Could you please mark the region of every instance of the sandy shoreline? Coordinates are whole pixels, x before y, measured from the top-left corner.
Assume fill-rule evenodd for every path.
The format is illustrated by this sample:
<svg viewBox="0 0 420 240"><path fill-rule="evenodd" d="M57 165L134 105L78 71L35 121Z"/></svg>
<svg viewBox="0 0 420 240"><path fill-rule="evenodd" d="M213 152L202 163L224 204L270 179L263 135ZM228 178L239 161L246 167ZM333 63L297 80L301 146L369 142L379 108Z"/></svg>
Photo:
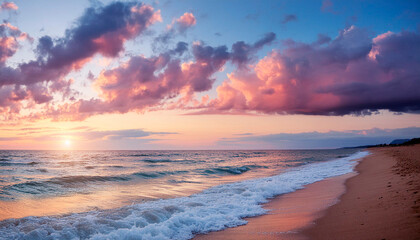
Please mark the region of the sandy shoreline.
<svg viewBox="0 0 420 240"><path fill-rule="evenodd" d="M275 198L263 207L272 210L268 215L245 219L250 223L246 225L198 236L193 239L285 239L289 240L306 239L420 239L420 145L405 147L390 147L369 149L373 154L364 158L356 167L356 171L360 174L351 176L347 175L329 179L308 185L304 189Z"/></svg>
<svg viewBox="0 0 420 240"><path fill-rule="evenodd" d="M331 178L305 186L305 188L291 193L282 195L273 199L269 202L263 205L265 209L271 210L268 214L256 217L246 218L249 224L233 228L229 228L224 230L196 236L194 240L206 240L221 239L225 240L242 239L252 240L263 239L279 239L302 240L307 238L297 230L310 225L315 219L319 218L323 210L336 203L337 197L345 192L345 180L355 174L347 174L337 177ZM311 197L311 201L306 200Z"/></svg>
<svg viewBox="0 0 420 240"><path fill-rule="evenodd" d="M406 240L413 239L420 239L420 215L419 211L420 201L420 145L400 147L390 147L370 149L373 154L363 159L355 169L360 173L346 182L346 193L340 198L340 202L327 210L324 217L317 220L314 226L303 232L311 239L402 239Z"/></svg>

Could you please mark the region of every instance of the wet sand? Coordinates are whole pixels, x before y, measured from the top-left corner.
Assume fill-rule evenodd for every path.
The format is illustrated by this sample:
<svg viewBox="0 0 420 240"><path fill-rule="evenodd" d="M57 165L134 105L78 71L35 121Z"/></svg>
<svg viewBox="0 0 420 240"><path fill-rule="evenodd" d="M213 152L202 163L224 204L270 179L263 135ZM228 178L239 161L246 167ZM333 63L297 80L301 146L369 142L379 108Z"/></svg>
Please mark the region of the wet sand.
<svg viewBox="0 0 420 240"><path fill-rule="evenodd" d="M312 239L321 239L325 240L332 239L402 239L407 240L420 238L420 149L419 145L400 147L389 147L369 149L373 154L365 158L355 169L360 173L346 182L346 193L341 197L340 202L327 210L325 216L317 220L314 226L302 232Z"/></svg>
<svg viewBox="0 0 420 240"><path fill-rule="evenodd" d="M372 154L362 160L356 167L357 174L351 174L329 179L305 186L304 189L277 197L263 206L270 210L269 214L252 218L246 218L249 224L203 235L198 235L193 239L281 239L285 240L308 239L379 239L420 239L420 145L404 147L389 147L368 149Z"/></svg>
<svg viewBox="0 0 420 240"><path fill-rule="evenodd" d="M270 210L269 214L251 218L246 218L248 224L241 226L207 234L197 236L193 239L206 240L221 239L225 240L234 239L244 239L251 240L264 239L268 240L273 239L296 240L307 239L298 230L311 224L315 219L319 218L325 209L337 202L337 198L345 192L345 180L356 174L348 174L339 177L331 178L305 186L305 188L292 193L282 195L273 199L269 202L264 204L264 208Z"/></svg>

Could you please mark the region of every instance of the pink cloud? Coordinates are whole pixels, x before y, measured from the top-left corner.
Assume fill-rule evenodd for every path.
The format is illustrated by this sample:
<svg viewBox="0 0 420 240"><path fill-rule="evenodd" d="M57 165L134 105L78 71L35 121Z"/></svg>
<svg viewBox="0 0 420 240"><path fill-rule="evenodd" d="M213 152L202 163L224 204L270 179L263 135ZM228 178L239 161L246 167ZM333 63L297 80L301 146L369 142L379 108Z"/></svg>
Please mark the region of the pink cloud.
<svg viewBox="0 0 420 240"><path fill-rule="evenodd" d="M97 114L118 112L123 113L130 111L146 111L153 107L157 106L177 97L181 97L181 99L191 99L192 93L205 91L211 89L214 80L211 76L223 67L229 57L226 47L219 47L215 48L198 44L193 46L193 53L195 57L195 61L182 63L177 59L172 59L171 55L167 53L162 54L158 56L148 58L141 56L132 57L129 61L116 68L106 71L102 71L98 78L94 80L94 84L100 95L101 99L81 100L72 105L65 104L56 109L51 109L47 115L51 115L57 118L64 118L72 120L83 119L89 116Z"/></svg>
<svg viewBox="0 0 420 240"><path fill-rule="evenodd" d="M186 12L184 14L177 19L174 19L171 24L167 25L167 29L169 30L170 34L174 34L176 32L170 32L172 31L176 31L179 33L183 33L189 28L195 25L196 25L196 20L195 16L192 13Z"/></svg>
<svg viewBox="0 0 420 240"><path fill-rule="evenodd" d="M196 24L196 19L192 13L185 12L181 17L179 17L176 21L179 25L179 27L181 32L185 31L186 28L193 26Z"/></svg>
<svg viewBox="0 0 420 240"><path fill-rule="evenodd" d="M92 115L117 112L142 111L161 109L181 109L198 110L197 114L247 114L255 112L269 114L299 114L322 115L368 114L383 109L398 112L416 112L420 110L419 82L420 48L420 35L412 32L386 33L373 38L369 32L353 26L341 31L335 39L327 41L323 40L308 44L289 41L283 51L274 50L255 64L247 68L239 67L228 75L228 79L217 87L217 98L211 99L206 95L200 100L196 99L195 93L211 90L215 80L212 75L224 67L227 61L235 63L240 55L238 50L229 52L225 46L215 48L198 43L192 46L194 61L182 62L175 57L176 51L169 51L158 56L148 58L141 56L133 57L127 62L116 68L102 72L94 83L100 95L100 99L82 100L77 101L74 106L66 106L56 111L82 119ZM242 46L249 47L270 43L266 37L252 45L243 43Z"/></svg>
<svg viewBox="0 0 420 240"><path fill-rule="evenodd" d="M1 65L5 63L5 62L9 57L13 56L18 49L20 45L20 42L26 40L32 41L32 38L27 34L23 32L22 32L16 27L7 22L0 24L0 63Z"/></svg>
<svg viewBox="0 0 420 240"><path fill-rule="evenodd" d="M4 1L0 6L0 10L16 10L14 11L18 10L18 6L14 3L12 2Z"/></svg>
<svg viewBox="0 0 420 240"><path fill-rule="evenodd" d="M19 40L30 38L8 23L0 25L0 76L0 111L8 118L7 114L16 115L22 109L38 108L42 104L46 112L30 112L30 118L50 118L58 120L80 120L96 114L112 113L141 112L162 109L175 109L194 110L193 114L251 114L256 113L279 114L343 115L348 114L368 114L383 109L398 112L420 112L419 84L420 68L420 36L417 32L384 33L375 37L368 31L352 26L342 30L334 40L321 34L314 43L302 43L291 40L284 41L282 50L273 50L265 57L257 61L255 53L263 47L273 43L276 37L274 33L268 33L254 43L236 42L229 51L226 46L212 47L196 41L190 48L186 42L179 42L174 49L167 49L156 56L146 57L141 55L132 57L119 66L102 71L97 77L91 76L92 83L99 97L90 99L75 99L76 93L71 88L73 81L65 78L69 73L81 68L97 54L109 57L118 57L123 50L125 42L141 34L149 25L161 20L160 13L147 5L116 2L104 7L88 9L73 28L69 29L64 37L56 39L46 36L40 38L37 48L37 60L21 64L16 68L6 66L4 62L17 51ZM235 68L223 83L216 88L217 97L202 96L200 100L197 95L214 88L215 73L224 69L228 61ZM173 23L190 27L196 23L193 14L186 13ZM64 98L64 103L57 105L53 98L58 95ZM187 59L183 54L189 51L192 57ZM125 24L116 25L110 24L117 20Z"/></svg>
<svg viewBox="0 0 420 240"><path fill-rule="evenodd" d="M238 69L228 75L228 80L218 87L218 97L208 102L203 108L213 112L246 111L253 111L266 113L291 114L332 115L357 114L369 114L381 109L399 112L416 112L420 110L419 78L420 74L420 35L412 32L390 33L382 34L372 40L369 33L353 26L340 32L338 37L325 45L297 43L293 42L283 51L274 50L267 56L261 60L251 69Z"/></svg>
<svg viewBox="0 0 420 240"><path fill-rule="evenodd" d="M171 24L168 24L167 27L166 31L160 34L154 39L154 43L152 44L152 48L155 50L159 48L161 48L165 49L168 44L176 35L181 34L185 34L187 30L196 24L196 20L193 14L187 12L177 19L173 19Z"/></svg>
<svg viewBox="0 0 420 240"><path fill-rule="evenodd" d="M26 34L8 23L0 24L0 90L4 89L2 96L2 111L13 115L26 105L50 103L53 99L53 93L58 93L62 96L72 98L70 87L72 81L63 79L71 72L79 70L97 54L109 57L117 57L124 49L125 42L136 37L146 30L149 26L157 21L161 21L160 11L156 11L150 6L131 2L127 3L119 2L114 2L105 6L88 8L72 28L67 29L64 37L57 39L45 35L39 39L36 51L37 59L29 62L19 64L16 68L5 65L5 61L15 53L19 47L18 41L31 38ZM26 96L17 98L13 96ZM21 101L26 101L24 105Z"/></svg>

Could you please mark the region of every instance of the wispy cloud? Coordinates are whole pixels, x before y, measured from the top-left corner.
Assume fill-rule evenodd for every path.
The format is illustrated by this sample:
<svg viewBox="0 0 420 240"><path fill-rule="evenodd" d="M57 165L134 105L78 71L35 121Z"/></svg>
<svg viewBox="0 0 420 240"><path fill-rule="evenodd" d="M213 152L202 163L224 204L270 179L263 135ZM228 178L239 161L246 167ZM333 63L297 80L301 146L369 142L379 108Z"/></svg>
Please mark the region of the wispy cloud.
<svg viewBox="0 0 420 240"><path fill-rule="evenodd" d="M188 29L196 25L196 18L193 13L187 12L186 11L183 15L176 19L172 20L171 24L167 25L166 31L158 35L154 40L153 48L154 48L156 52L159 48L166 49L165 47L175 36L185 34Z"/></svg>
<svg viewBox="0 0 420 240"><path fill-rule="evenodd" d="M310 149L329 148L352 147L364 145L382 144L384 143L389 144L392 140L399 139L409 139L420 136L420 127L409 127L411 128L387 129L382 129L376 128L364 130L342 131L316 132L290 133L283 133L263 135L254 135L220 139L217 144L219 146L232 149L239 149L243 148L248 149L256 149L260 148L271 149Z"/></svg>
<svg viewBox="0 0 420 240"><path fill-rule="evenodd" d="M334 6L333 2L330 0L323 0L322 2L321 9L323 12L336 13L333 8Z"/></svg>
<svg viewBox="0 0 420 240"><path fill-rule="evenodd" d="M111 150L162 149L168 148L168 146L161 142L171 138L171 135L176 135L176 132L164 132L148 131L141 129L103 130L98 130L93 128L83 127L79 127L66 129L55 129L50 131L36 130L22 130L22 134L18 134L8 137L0 137L0 147L4 149L66 149L89 150ZM65 142L70 142L70 146L65 144Z"/></svg>
<svg viewBox="0 0 420 240"><path fill-rule="evenodd" d="M18 6L15 3L7 1L4 1L0 6L0 11L3 10L14 10L14 11L18 10Z"/></svg>
<svg viewBox="0 0 420 240"><path fill-rule="evenodd" d="M159 132L147 131L140 129L134 129L112 130L104 131L96 130L92 128L88 127L77 127L66 130L55 128L51 129L39 128L29 128L21 129L21 131L26 132L30 132L32 136L28 136L6 137L0 138L0 141L18 141L22 140L45 141L59 141L65 138L70 138L75 139L79 141L96 141L101 140L105 141L110 140L131 140L146 139L147 137L154 136L156 137L161 136L176 134L178 133L173 132ZM32 134L34 133L41 133L39 134Z"/></svg>
<svg viewBox="0 0 420 240"><path fill-rule="evenodd" d="M282 24L285 24L292 21L297 21L298 19L296 15L292 14L287 14L289 15L285 15L282 21Z"/></svg>

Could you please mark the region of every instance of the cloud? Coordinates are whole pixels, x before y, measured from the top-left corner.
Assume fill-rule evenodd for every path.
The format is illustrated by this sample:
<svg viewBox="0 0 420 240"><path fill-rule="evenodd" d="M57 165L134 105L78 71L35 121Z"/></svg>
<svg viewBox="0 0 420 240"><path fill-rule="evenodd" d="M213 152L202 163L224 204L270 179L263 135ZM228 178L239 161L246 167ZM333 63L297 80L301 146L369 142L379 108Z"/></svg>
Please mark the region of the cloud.
<svg viewBox="0 0 420 240"><path fill-rule="evenodd" d="M240 133L236 134L233 135L237 136L250 136L255 134L252 133Z"/></svg>
<svg viewBox="0 0 420 240"><path fill-rule="evenodd" d="M233 149L246 148L251 145L258 148L273 149L308 149L331 148L352 147L366 145L387 144L396 139L409 139L420 136L420 128L416 127L409 127L411 128L387 129L382 129L376 128L364 130L337 131L321 132L286 133L271 134L265 135L259 135L243 136L231 138L225 138L218 141L217 145L222 146L228 146Z"/></svg>
<svg viewBox="0 0 420 240"><path fill-rule="evenodd" d="M323 12L327 12L334 13L333 7L334 5L332 1L330 0L323 0L322 2L321 9Z"/></svg>
<svg viewBox="0 0 420 240"><path fill-rule="evenodd" d="M145 131L141 129L127 129L123 130L119 130L101 131L95 131L93 130L74 133L71 133L71 135L81 137L82 139L91 141L96 140L117 140L130 139L134 140L135 139L139 139L151 136L152 135L166 135L175 134L177 133L169 132L155 132Z"/></svg>
<svg viewBox="0 0 420 240"><path fill-rule="evenodd" d="M253 44L248 44L243 41L239 41L233 44L232 46L231 61L235 64L241 68L246 67L246 63L247 64L251 61L252 57L253 53L254 54L265 45L272 43L275 39L276 37L275 33L271 32L266 34L265 35L265 36Z"/></svg>
<svg viewBox="0 0 420 240"><path fill-rule="evenodd" d="M193 61L182 62L179 58L188 48L186 42L179 42L175 48L156 56L149 57L135 56L120 66L101 72L98 78L94 80L94 84L101 98L86 100L80 100L72 104L64 104L56 108L52 108L43 116L51 116L58 120L80 120L95 114L112 113L125 113L131 111L143 112L153 109L173 109L184 108L192 102L200 103L194 99L195 93L211 90L216 79L212 76L222 69L228 60L239 65L251 62L251 55L265 45L271 43L275 38L275 33L269 33L253 44L247 44L243 42L238 42L233 45L231 53L226 46L211 47L199 42L194 43L190 49L193 56ZM239 49L239 45L244 48Z"/></svg>
<svg viewBox="0 0 420 240"><path fill-rule="evenodd" d="M3 10L14 10L14 11L18 10L18 6L14 3L12 2L4 1L0 6L0 11Z"/></svg>
<svg viewBox="0 0 420 240"><path fill-rule="evenodd" d="M178 54L179 56L183 54L184 52L188 51L188 43L180 41L181 42L178 42L175 49L169 51L171 52L168 53L174 54Z"/></svg>
<svg viewBox="0 0 420 240"><path fill-rule="evenodd" d="M70 137L75 138L80 141L86 141L109 140L119 140L130 139L132 140L144 138L154 135L165 135L178 134L173 132L158 132L146 131L142 129L133 129L113 130L103 131L95 130L89 127L77 127L79 128L74 128L67 132L62 130L63 129L50 128L47 130L44 128L23 128L19 131L29 131L32 133L44 133L39 136L27 137L29 136L20 137L4 138L0 138L0 141L8 141L31 140L54 141L59 141L66 137Z"/></svg>
<svg viewBox="0 0 420 240"><path fill-rule="evenodd" d="M80 69L97 55L113 58L121 57L126 42L142 34L154 23L161 20L160 12L147 5L134 2L113 2L107 5L97 5L87 8L80 18L66 30L64 36L56 38L47 35L38 39L35 51L36 59L15 65L7 65L8 61L18 50L23 40L32 41L31 37L6 21L0 25L0 119L8 121L17 116L30 119L81 120L96 114L138 112L166 109L192 110L193 114L211 113L216 114L297 114L320 115L371 114L383 109L398 112L418 113L420 109L419 83L420 69L420 36L418 32L403 31L398 33L388 32L374 37L371 32L353 26L343 29L334 39L321 33L313 43L296 42L290 39L283 41L282 49L275 49L262 59L257 60L257 53L264 47L274 43L276 35L271 32L254 42L237 41L229 48L225 45L214 47L198 41L191 44L181 41L173 45L167 44L152 56L126 56L120 65L105 69L94 75L90 72L87 77L99 96L89 99L75 91L72 87L75 81L69 78L69 74ZM169 24L167 30L155 42L171 41L174 34L183 34L197 23L193 13L186 12ZM219 86L215 87L217 73L226 69L233 69ZM296 15L285 15L284 23L296 20ZM212 98L203 92L216 89L217 96ZM332 8L332 2L324 1L325 9ZM21 111L28 115L20 115Z"/></svg>
<svg viewBox="0 0 420 240"><path fill-rule="evenodd" d="M27 40L32 41L32 38L27 34L23 32L18 28L14 26L7 22L3 22L5 23L0 24L0 67L4 67L6 60L14 55L20 46L20 42Z"/></svg>
<svg viewBox="0 0 420 240"><path fill-rule="evenodd" d="M183 32L190 27L194 26L196 23L196 19L192 13L185 12L181 17L179 17L176 21L177 27L179 32Z"/></svg>
<svg viewBox="0 0 420 240"><path fill-rule="evenodd" d="M172 39L177 35L180 34L185 34L187 30L195 25L196 25L196 19L195 17L192 13L186 12L184 14L177 19L173 19L172 23L168 25L167 26L167 31L159 35L155 38L155 42L153 46L155 50L155 51L159 48L157 47L163 48L165 47L159 46L158 45L158 44L162 44L166 46L170 41Z"/></svg>
<svg viewBox="0 0 420 240"><path fill-rule="evenodd" d="M26 148L46 149L57 148L65 141L70 140L74 149L105 150L115 150L152 149L160 149L165 148L164 146L159 144L159 141L164 140L170 135L178 134L175 132L161 132L147 131L143 129L132 129L110 130L103 131L83 126L65 130L61 128L57 129L51 128L47 132L45 128L32 128L25 130L20 130L18 136L8 137L0 137L0 145L5 146L9 149L13 149L25 147L25 142L29 142L34 144L26 145Z"/></svg>
<svg viewBox="0 0 420 240"><path fill-rule="evenodd" d="M250 13L246 15L245 18L245 19L253 21L255 21L259 19L260 15L259 13Z"/></svg>
<svg viewBox="0 0 420 240"><path fill-rule="evenodd" d="M296 21L298 20L297 16L293 14L288 14L290 15L285 15L282 21L282 24L285 24L292 21Z"/></svg>
<svg viewBox="0 0 420 240"><path fill-rule="evenodd" d="M372 39L371 34L365 30L352 26L342 31L332 42L323 36L318 41L311 44L293 42L289 42L284 50L274 50L267 56L261 60L251 69L238 69L228 75L229 79L217 88L218 96L202 108L209 112L217 113L244 111L254 111L263 113L325 115L339 115L352 114L361 115L370 114L382 109L398 112L420 112L420 95L417 89L420 89L420 34L413 32L403 31L399 33L388 32Z"/></svg>
<svg viewBox="0 0 420 240"><path fill-rule="evenodd" d="M332 40L331 39L329 36L322 34L318 34L318 35L317 39L316 44L321 45L327 43L328 43Z"/></svg>
<svg viewBox="0 0 420 240"><path fill-rule="evenodd" d="M67 66L71 66L76 69L80 68L83 63L97 53L107 57L116 57L123 50L123 46L126 41L134 38L144 31L147 27L157 21L161 21L160 12L156 11L150 6L131 2L127 3L119 2L115 2L106 6L95 8L92 7L87 9L84 14L73 28L66 30L66 37L54 41L51 37L45 36L40 39L37 49L40 57L44 58L46 67L58 69Z"/></svg>
<svg viewBox="0 0 420 240"><path fill-rule="evenodd" d="M210 90L215 80L212 75L223 67L229 58L229 54L225 46L215 47L208 46L197 43L192 46L192 51L195 61L181 63L178 58L173 58L173 54L177 53L178 49L184 50L185 45L181 43L176 48L158 56L153 56L148 58L143 56L134 56L127 62L120 66L110 70L102 71L94 83L100 94L101 99L80 100L74 104L70 105L63 105L56 109L51 109L48 115L58 118L82 119L95 114L110 113L115 112L124 113L130 111L144 111L165 101L181 95L186 98L195 92L200 92Z"/></svg>
<svg viewBox="0 0 420 240"><path fill-rule="evenodd" d="M87 8L82 16L77 20L73 26L65 31L65 37L54 39L47 35L40 38L36 49L37 60L19 64L16 68L5 66L4 61L15 53L18 47L17 41L24 38L28 38L27 34L21 32L16 28L7 23L0 26L0 100L1 112L10 116L19 112L23 108L22 101L31 101L37 104L48 103L53 99L52 94L61 91L63 96L69 96L72 80L64 79L66 75L75 70L79 70L97 54L109 57L117 57L124 47L125 42L138 36L149 26L157 21L161 21L160 12L147 5L131 2L113 2L108 5Z"/></svg>
<svg viewBox="0 0 420 240"><path fill-rule="evenodd" d="M27 41L31 42L32 38L28 34L23 32L18 28L14 26L7 22L3 22L0 26L0 113L6 121L10 114L18 113L22 105L18 102L28 97L29 93L24 89L23 89L18 86L13 86L14 80L15 75L17 74L13 69L6 66L6 61L15 54L21 45L22 41Z"/></svg>

